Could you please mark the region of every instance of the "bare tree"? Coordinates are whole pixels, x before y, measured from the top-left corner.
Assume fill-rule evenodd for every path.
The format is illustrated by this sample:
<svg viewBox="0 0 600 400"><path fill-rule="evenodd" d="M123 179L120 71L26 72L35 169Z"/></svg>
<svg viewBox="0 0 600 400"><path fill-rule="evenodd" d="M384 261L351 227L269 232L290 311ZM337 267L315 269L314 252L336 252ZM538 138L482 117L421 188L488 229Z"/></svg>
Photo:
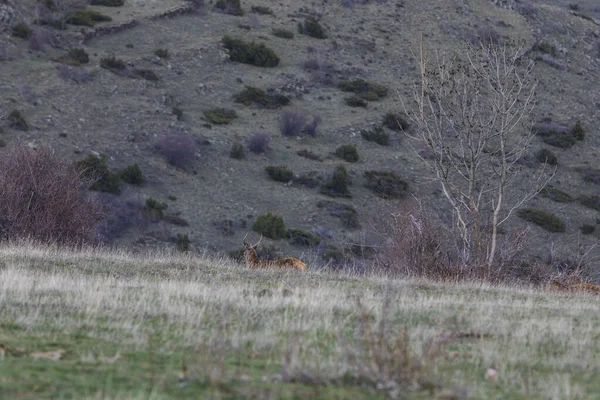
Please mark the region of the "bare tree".
<svg viewBox="0 0 600 400"><path fill-rule="evenodd" d="M526 184L525 190L517 189L515 182L527 175L520 161L529 149L534 136L530 119L535 103L536 82L532 75L533 61L522 59L523 47L512 44L483 44L479 47L467 47L463 53L449 57L437 53L432 61L426 55L421 40L421 52L418 62L421 74L420 84L414 87L413 107L403 106L414 128L406 132L415 151L417 143L425 148L425 153L414 151L433 172L454 212L455 221L461 238L464 263L473 266L485 264L490 267L494 264L497 247L498 227L508 220L516 209L537 194L554 174L541 167Z"/></svg>

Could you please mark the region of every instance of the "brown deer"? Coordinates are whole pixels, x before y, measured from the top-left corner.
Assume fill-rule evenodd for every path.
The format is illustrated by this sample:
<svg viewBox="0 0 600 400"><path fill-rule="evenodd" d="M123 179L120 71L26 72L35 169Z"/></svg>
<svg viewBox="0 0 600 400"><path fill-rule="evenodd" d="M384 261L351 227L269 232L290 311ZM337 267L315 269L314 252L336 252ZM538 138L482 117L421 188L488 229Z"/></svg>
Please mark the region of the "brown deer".
<svg viewBox="0 0 600 400"><path fill-rule="evenodd" d="M577 277L570 282L564 283L557 281L559 280L554 280L551 282L551 286L553 289L565 291L579 291L591 293L600 295L600 285L588 283L581 282L581 280Z"/></svg>
<svg viewBox="0 0 600 400"><path fill-rule="evenodd" d="M261 260L257 254L256 250L262 239L262 235L258 242L254 245L251 245L246 242L246 238L248 235L247 233L243 240L243 242L245 249L244 257L247 268L270 268L293 269L303 272L306 272L306 264L298 259L291 257L273 260Z"/></svg>

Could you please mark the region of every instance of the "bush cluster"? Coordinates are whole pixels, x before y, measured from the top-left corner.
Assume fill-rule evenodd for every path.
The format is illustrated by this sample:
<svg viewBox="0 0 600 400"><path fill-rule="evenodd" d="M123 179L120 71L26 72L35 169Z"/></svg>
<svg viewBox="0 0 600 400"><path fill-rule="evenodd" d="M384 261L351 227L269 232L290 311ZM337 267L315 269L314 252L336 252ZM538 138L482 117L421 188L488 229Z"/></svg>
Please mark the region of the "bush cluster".
<svg viewBox="0 0 600 400"><path fill-rule="evenodd" d="M331 197L351 197L349 186L351 185L351 181L348 175L348 173L344 166L340 165L334 171L330 179L323 183L320 190L321 193Z"/></svg>
<svg viewBox="0 0 600 400"><path fill-rule="evenodd" d="M23 131L27 131L29 130L29 126L26 120L20 111L19 111L15 109L11 111L7 117L7 119L9 126L15 129Z"/></svg>
<svg viewBox="0 0 600 400"><path fill-rule="evenodd" d="M138 185L144 183L144 179L143 174L141 169L137 163L130 165L125 168L121 171L121 179L125 182L129 184Z"/></svg>
<svg viewBox="0 0 600 400"><path fill-rule="evenodd" d="M272 93L268 93L261 89L256 87L246 86L245 89L234 96L234 101L248 106L253 104L268 109L274 109L290 104L290 99L284 95Z"/></svg>
<svg viewBox="0 0 600 400"><path fill-rule="evenodd" d="M353 163L358 162L359 156L357 149L354 145L342 145L337 148L334 153L337 157L341 158L346 161Z"/></svg>
<svg viewBox="0 0 600 400"><path fill-rule="evenodd" d="M388 94L388 89L381 85L373 83L368 82L362 79L356 79L354 80L345 80L340 82L338 86L342 91L354 93L358 97L365 100L370 101L376 101L385 98Z"/></svg>
<svg viewBox="0 0 600 400"><path fill-rule="evenodd" d="M403 131L408 129L409 125L407 121L401 116L391 112L389 112L384 115L382 123L386 127L392 130L399 131Z"/></svg>
<svg viewBox="0 0 600 400"><path fill-rule="evenodd" d="M517 215L521 218L525 220L533 223L537 225L550 232L564 232L566 228L564 223L559 217L554 214L550 212L538 209L530 208L526 208L524 209L518 210Z"/></svg>
<svg viewBox="0 0 600 400"><path fill-rule="evenodd" d="M275 239L275 240L285 238L286 234L286 230L284 220L282 216L272 214L270 211L269 213L263 214L257 217L252 227L252 230L259 233L268 238Z"/></svg>
<svg viewBox="0 0 600 400"><path fill-rule="evenodd" d="M223 108L215 108L208 110L204 111L205 118L211 123L218 125L229 124L233 119L237 118L237 114L236 114L235 110Z"/></svg>
<svg viewBox="0 0 600 400"><path fill-rule="evenodd" d="M367 141L376 143L383 146L389 146L389 134L384 130L382 126L378 125L370 129L366 129L361 131L361 136Z"/></svg>
<svg viewBox="0 0 600 400"><path fill-rule="evenodd" d="M292 180L293 176L293 171L289 167L285 166L266 166L265 170L271 179L275 181L282 182L286 183Z"/></svg>
<svg viewBox="0 0 600 400"><path fill-rule="evenodd" d="M323 39L327 38L323 28L317 20L313 18L306 18L304 23L300 22L298 24L298 33L306 35L315 38L319 39Z"/></svg>
<svg viewBox="0 0 600 400"><path fill-rule="evenodd" d="M280 60L276 53L271 49L267 47L262 43L258 44L254 42L246 42L246 41L228 36L223 36L222 41L223 45L229 52L230 61L243 63L263 67L275 67L279 64Z"/></svg>
<svg viewBox="0 0 600 400"><path fill-rule="evenodd" d="M164 216L164 211L168 206L164 203L160 201L150 197L146 201L143 210L144 215L151 220L156 221L162 219Z"/></svg>
<svg viewBox="0 0 600 400"><path fill-rule="evenodd" d="M90 189L96 191L117 194L121 193L121 172L113 172L109 170L107 157L103 155L98 156L91 154L81 160L76 162L75 166L84 176L92 181Z"/></svg>
<svg viewBox="0 0 600 400"><path fill-rule="evenodd" d="M369 171L365 171L364 176L366 180L365 187L373 191L378 196L384 199L399 198L403 198L408 193L408 183L399 177L395 172L389 171L376 171L373 170Z"/></svg>

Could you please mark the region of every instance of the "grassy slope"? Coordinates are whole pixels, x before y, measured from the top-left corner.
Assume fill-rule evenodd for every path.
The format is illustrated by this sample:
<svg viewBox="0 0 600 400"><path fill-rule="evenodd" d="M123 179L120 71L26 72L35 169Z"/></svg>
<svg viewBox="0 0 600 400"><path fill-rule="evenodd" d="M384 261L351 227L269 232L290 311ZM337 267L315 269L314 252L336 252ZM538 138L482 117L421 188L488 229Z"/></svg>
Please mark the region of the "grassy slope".
<svg viewBox="0 0 600 400"><path fill-rule="evenodd" d="M0 247L0 343L7 347L0 363L0 398L242 398L386 398L390 396L462 398L590 398L600 391L600 366L598 297L582 295L562 295L523 288L491 287L483 285L443 285L421 282L358 277L313 271L303 274L274 271L252 271L222 260L164 255L141 256L95 251L75 253L25 245ZM65 350L60 360L34 359L30 353ZM487 367L497 369L499 381L485 379Z"/></svg>

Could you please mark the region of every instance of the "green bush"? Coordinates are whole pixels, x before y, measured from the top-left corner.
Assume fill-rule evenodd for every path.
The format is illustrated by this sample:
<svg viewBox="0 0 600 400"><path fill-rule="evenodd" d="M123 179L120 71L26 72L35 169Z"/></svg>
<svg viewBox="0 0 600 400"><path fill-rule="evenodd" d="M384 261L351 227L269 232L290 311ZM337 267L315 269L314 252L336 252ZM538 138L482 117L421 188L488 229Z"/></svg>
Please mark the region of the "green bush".
<svg viewBox="0 0 600 400"><path fill-rule="evenodd" d="M346 170L344 166L340 165L335 169L331 178L327 182L323 183L321 187L320 192L331 197L351 197L349 190L349 186L351 183L351 181Z"/></svg>
<svg viewBox="0 0 600 400"><path fill-rule="evenodd" d="M408 129L409 125L407 121L401 116L391 112L389 112L384 115L383 121L383 125L392 130L399 131L403 131Z"/></svg>
<svg viewBox="0 0 600 400"><path fill-rule="evenodd" d="M334 153L336 156L348 162L354 163L358 161L359 160L359 156L356 147L353 145L343 145L339 147L338 147Z"/></svg>
<svg viewBox="0 0 600 400"><path fill-rule="evenodd" d="M233 38L225 35L222 39L223 46L229 51L230 61L243 63L263 67L276 67L279 63L280 59L273 50L267 47L263 44L258 44L254 42L247 42L240 39Z"/></svg>
<svg viewBox="0 0 600 400"><path fill-rule="evenodd" d="M125 1L126 0L91 0L91 5L95 5L111 7L116 7L123 6Z"/></svg>
<svg viewBox="0 0 600 400"><path fill-rule="evenodd" d="M245 150L244 146L240 143L234 143L231 148L230 153L230 157L234 159L238 159L240 160L245 158Z"/></svg>
<svg viewBox="0 0 600 400"><path fill-rule="evenodd" d="M584 206L595 210L600 211L600 196L592 195L581 195L578 197L578 201Z"/></svg>
<svg viewBox="0 0 600 400"><path fill-rule="evenodd" d="M592 224L583 224L580 228L581 233L584 235L588 235L594 233L596 226Z"/></svg>
<svg viewBox="0 0 600 400"><path fill-rule="evenodd" d="M542 197L548 198L556 202L563 203L569 203L574 201L575 199L567 193L563 191L548 185L539 192Z"/></svg>
<svg viewBox="0 0 600 400"><path fill-rule="evenodd" d="M29 126L26 120L19 110L14 109L9 114L7 118L7 120L9 124L9 126L15 129L23 131L27 131L29 130Z"/></svg>
<svg viewBox="0 0 600 400"><path fill-rule="evenodd" d="M294 244L299 245L310 247L315 246L320 244L320 238L304 231L297 229L288 229L287 234L290 244Z"/></svg>
<svg viewBox="0 0 600 400"><path fill-rule="evenodd" d="M159 79L158 75L153 71L148 69L134 69L132 72L132 77L137 78L144 79L150 81L158 81Z"/></svg>
<svg viewBox="0 0 600 400"><path fill-rule="evenodd" d="M148 198L143 209L144 214L151 220L158 220L164 218L164 211L167 207L167 205L153 198Z"/></svg>
<svg viewBox="0 0 600 400"><path fill-rule="evenodd" d="M316 19L312 18L306 18L304 23L298 23L298 33L306 35L315 38L319 39L323 39L327 38L327 37L322 27Z"/></svg>
<svg viewBox="0 0 600 400"><path fill-rule="evenodd" d="M541 149L536 153L536 157L539 162L542 163L546 163L550 165L557 165L558 163L558 158L555 153L547 149Z"/></svg>
<svg viewBox="0 0 600 400"><path fill-rule="evenodd" d="M144 179L142 171L137 163L127 166L121 173L121 178L125 183L137 185L144 183Z"/></svg>
<svg viewBox="0 0 600 400"><path fill-rule="evenodd" d="M265 15L274 15L274 13L272 9L268 7L264 6L252 6L251 8L251 12L254 13Z"/></svg>
<svg viewBox="0 0 600 400"><path fill-rule="evenodd" d="M283 29L278 28L274 28L272 31L272 35L280 38L289 39L293 39L294 37L294 33L291 31Z"/></svg>
<svg viewBox="0 0 600 400"><path fill-rule="evenodd" d="M345 104L351 107L357 107L366 108L368 103L364 100L361 98L357 96L350 96L352 97L348 97L344 98L344 100Z"/></svg>
<svg viewBox="0 0 600 400"><path fill-rule="evenodd" d="M217 125L225 124L229 124L233 119L237 118L237 114L236 114L235 110L223 108L215 108L213 109L204 111L205 118L210 122Z"/></svg>
<svg viewBox="0 0 600 400"><path fill-rule="evenodd" d="M100 67L104 69L107 69L113 72L118 72L122 71L126 68L126 64L123 60L119 59L114 56L108 56L110 57L105 57L100 60Z"/></svg>
<svg viewBox="0 0 600 400"><path fill-rule="evenodd" d="M585 137L585 132L580 122L578 120L572 129L571 133L572 133L576 140L581 141L583 141Z"/></svg>
<svg viewBox="0 0 600 400"><path fill-rule="evenodd" d="M252 227L252 230L261 234L266 237L273 239L283 239L286 235L286 230L283 217L278 215L273 215L270 211L269 213L258 216Z"/></svg>
<svg viewBox="0 0 600 400"><path fill-rule="evenodd" d="M302 149L298 151L297 152L296 154L302 157L313 160L318 161L322 161L321 157L317 154L307 149Z"/></svg>
<svg viewBox="0 0 600 400"><path fill-rule="evenodd" d="M364 176L366 179L365 187L373 191L378 196L385 199L398 198L404 197L407 193L409 184L391 171L365 171Z"/></svg>
<svg viewBox="0 0 600 400"><path fill-rule="evenodd" d="M164 48L159 48L155 50L154 53L157 57L164 59L169 59L170 57L168 49Z"/></svg>
<svg viewBox="0 0 600 400"><path fill-rule="evenodd" d="M15 25L12 27L12 36L24 39L28 39L32 34L33 33L31 29L27 24L24 23L20 23Z"/></svg>
<svg viewBox="0 0 600 400"><path fill-rule="evenodd" d="M66 22L72 25L93 27L96 22L101 22L112 21L112 18L103 14L102 13L90 10L80 10L70 13L67 17Z"/></svg>
<svg viewBox="0 0 600 400"><path fill-rule="evenodd" d="M550 212L532 208L527 208L525 209L518 210L517 215L521 218L525 220L533 223L537 225L550 232L564 232L566 228L564 223L559 217L554 214Z"/></svg>
<svg viewBox="0 0 600 400"><path fill-rule="evenodd" d="M266 166L265 169L271 179L280 182L286 183L293 179L293 171L286 166Z"/></svg>
<svg viewBox="0 0 600 400"><path fill-rule="evenodd" d="M279 94L270 94L259 88L248 86L244 87L246 88L234 96L234 101L248 106L254 104L265 108L272 109L278 108L289 104L291 100L287 97Z"/></svg>
<svg viewBox="0 0 600 400"><path fill-rule="evenodd" d="M389 146L389 135L383 128L383 127L378 125L369 130L366 129L361 131L361 136L366 140L370 142L374 142L380 145L385 146Z"/></svg>
<svg viewBox="0 0 600 400"><path fill-rule="evenodd" d="M214 7L225 12L228 14L236 16L243 16L244 12L241 7L240 0L217 0Z"/></svg>
<svg viewBox="0 0 600 400"><path fill-rule="evenodd" d="M82 172L84 176L93 181L93 183L90 188L91 190L116 194L121 194L121 173L117 172L111 172L108 167L107 158L104 154L99 157L95 155L88 155L82 160L76 162L75 167Z"/></svg>
<svg viewBox="0 0 600 400"><path fill-rule="evenodd" d="M356 79L354 80L349 80L341 81L338 86L339 89L345 92L349 92L353 93L360 98L369 101L374 101L379 100L385 98L388 94L388 89L381 85L373 83L368 82L362 79Z"/></svg>

